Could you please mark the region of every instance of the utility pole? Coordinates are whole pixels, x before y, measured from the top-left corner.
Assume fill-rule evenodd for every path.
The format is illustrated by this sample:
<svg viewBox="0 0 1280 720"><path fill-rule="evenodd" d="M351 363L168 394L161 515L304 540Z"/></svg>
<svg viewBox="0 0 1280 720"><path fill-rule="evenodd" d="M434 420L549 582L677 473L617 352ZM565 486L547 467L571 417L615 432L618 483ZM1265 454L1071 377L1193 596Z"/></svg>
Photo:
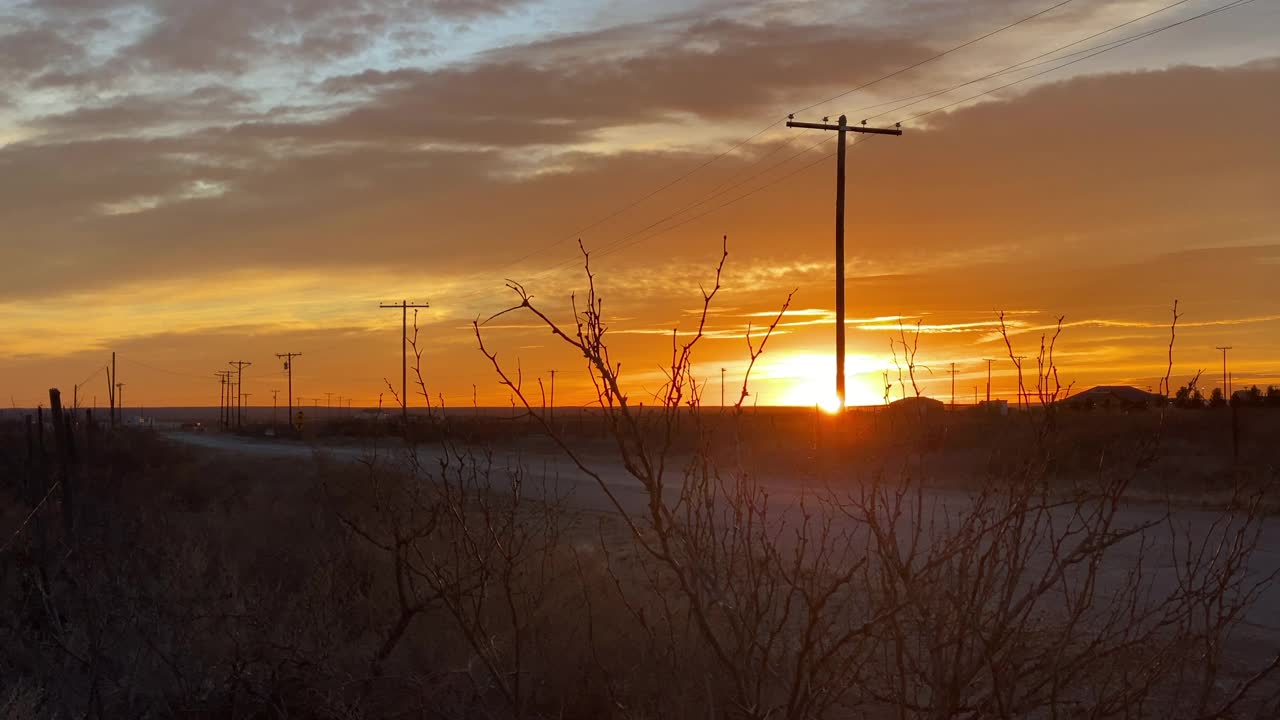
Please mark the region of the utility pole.
<svg viewBox="0 0 1280 720"><path fill-rule="evenodd" d="M110 425L113 429L116 424L116 407L115 384L117 379L116 374L116 354L113 350L110 372L108 379L108 391L110 403L110 411L109 415L110 421Z"/></svg>
<svg viewBox="0 0 1280 720"><path fill-rule="evenodd" d="M955 362L950 362L951 386L951 405L953 409L955 406L955 381L956 375Z"/></svg>
<svg viewBox="0 0 1280 720"><path fill-rule="evenodd" d="M995 360L991 359L983 359L988 365L988 373L986 389L986 400L989 404L991 400L991 388L992 366Z"/></svg>
<svg viewBox="0 0 1280 720"><path fill-rule="evenodd" d="M551 423L554 423L554 418L555 402L554 398L555 382L555 378L558 371L554 369L549 370L551 379L550 386L550 409L549 418Z"/></svg>
<svg viewBox="0 0 1280 720"><path fill-rule="evenodd" d="M273 396L272 423L273 433L277 425L277 409L278 401L277 403L279 389L270 389Z"/></svg>
<svg viewBox="0 0 1280 720"><path fill-rule="evenodd" d="M1234 348L1231 346L1219 346L1215 348L1223 353L1223 388L1224 400L1229 401L1229 391L1227 365L1227 351Z"/></svg>
<svg viewBox="0 0 1280 720"><path fill-rule="evenodd" d="M834 131L838 134L835 231L836 297L836 392L840 409L844 409L846 403L845 380L845 247L844 239L845 219L846 136L848 132L899 136L903 133L899 126L892 128L865 128L865 120L861 126L849 126L845 115L839 116L838 125L828 124L825 117L823 123L795 122L793 116L788 115L787 127Z"/></svg>
<svg viewBox="0 0 1280 720"><path fill-rule="evenodd" d="M294 422L293 408L292 377L293 358L301 355L301 353L287 352L289 353L276 353L277 359L284 359L284 365L283 369L287 372L288 382L287 400L289 404L287 420L291 428ZM299 405L301 403L299 398Z"/></svg>
<svg viewBox="0 0 1280 720"><path fill-rule="evenodd" d="M242 372L244 367L253 365L247 361L229 361L229 364L236 367L236 389L237 393L236 398L236 427L238 431L242 425L242 415L241 411L242 405L242 398L239 393L242 387Z"/></svg>
<svg viewBox="0 0 1280 720"><path fill-rule="evenodd" d="M332 417L332 397L333 393L329 392L326 392L326 416L330 418Z"/></svg>
<svg viewBox="0 0 1280 720"><path fill-rule="evenodd" d="M1028 356L1015 356L1014 360L1017 372L1018 388L1018 407L1023 409L1025 389L1023 384L1022 367L1022 361ZM1029 407L1029 399L1026 406Z"/></svg>
<svg viewBox="0 0 1280 720"><path fill-rule="evenodd" d="M399 304L380 304L380 308L402 308L402 388L401 392L402 414L404 422L408 423L407 406L407 309L428 308L430 303L410 304L405 299Z"/></svg>
<svg viewBox="0 0 1280 720"><path fill-rule="evenodd" d="M230 370L224 370L213 373L220 379L220 394L219 423L225 430L229 425L229 405L228 401L229 395Z"/></svg>

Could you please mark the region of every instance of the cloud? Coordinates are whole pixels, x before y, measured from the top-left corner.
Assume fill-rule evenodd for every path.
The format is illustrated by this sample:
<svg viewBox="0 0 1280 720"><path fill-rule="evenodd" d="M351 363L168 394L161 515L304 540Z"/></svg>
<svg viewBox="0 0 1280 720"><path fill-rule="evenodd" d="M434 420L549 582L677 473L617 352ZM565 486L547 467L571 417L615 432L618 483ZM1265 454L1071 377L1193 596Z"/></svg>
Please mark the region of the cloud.
<svg viewBox="0 0 1280 720"><path fill-rule="evenodd" d="M20 26L15 30L0 36L0 78L10 83L19 83L51 66L82 61L85 56L83 48L74 43L53 27L46 24Z"/></svg>
<svg viewBox="0 0 1280 720"><path fill-rule="evenodd" d="M151 0L145 5L153 20L148 30L120 52L117 60L124 65L140 64L152 70L210 73L240 73L267 58L282 58L305 62L327 61L351 56L394 34L409 40L420 40L426 35L425 26L437 19L460 20L503 13L522 4L522 0L439 0L417 3L387 0Z"/></svg>
<svg viewBox="0 0 1280 720"><path fill-rule="evenodd" d="M63 2L27 16L0 40L19 61L6 65L30 84L6 87L19 112L0 143L0 216L4 217L0 294L19 329L24 303L90 291L119 314L101 316L84 339L131 335L147 306L128 293L139 284L207 285L213 294L183 308L246 313L241 290L224 282L246 268L268 268L278 278L311 277L338 297L377 282L422 292L448 320L448 339L463 320L504 307L503 277L520 280L559 313L582 278L575 240L587 245L611 312L620 314L618 340L640 349L678 323L714 267L723 234L729 234L730 259L716 334L739 337L747 321L770 320L787 291L800 287L780 348L829 343L832 299L831 163L826 146L796 154L820 138L776 126L720 159L720 154L782 112L930 55L951 30L904 33L849 21L806 19L802 12L698 11L505 46L438 64L399 59L387 35L407 29L433 33L471 13L507 12L514 3L428 5L393 2L230 2L218 13L206 2ZM1148 318L1157 326L1173 296L1210 319L1270 317L1278 213L1269 188L1280 186L1280 159L1268 150L1280 120L1280 97L1257 89L1280 85L1280 65L1099 73L1007 93L985 104L939 114L898 138L859 143L849 157L848 255L851 340L881 351L899 316L924 316L938 346L972 341L997 307L1042 308L1080 318ZM961 61L912 78L894 92L950 80L973 69ZM248 326L276 330L270 283L254 286L263 315ZM1223 118L1230 132L1207 132L1188 117ZM320 325L339 314L321 307L308 319ZM49 32L47 47L17 33ZM1107 327L1081 324L1072 330L1098 334ZM695 214L741 199L699 219Z"/></svg>
<svg viewBox="0 0 1280 720"><path fill-rule="evenodd" d="M716 123L771 112L789 97L846 81L845 62L874 72L922 52L910 43L879 39L840 28L775 23L763 26L721 20L694 24L663 36L660 44L621 56L581 55L556 45L578 48L588 41L578 36L542 43L522 51L504 52L473 65L430 70L367 71L327 79L321 87L329 92L369 97L361 106L328 121L306 124L267 123L243 128L246 133L276 137L289 136L319 140L349 140L376 135L388 138L514 146L581 143L605 128L659 122L684 115Z"/></svg>

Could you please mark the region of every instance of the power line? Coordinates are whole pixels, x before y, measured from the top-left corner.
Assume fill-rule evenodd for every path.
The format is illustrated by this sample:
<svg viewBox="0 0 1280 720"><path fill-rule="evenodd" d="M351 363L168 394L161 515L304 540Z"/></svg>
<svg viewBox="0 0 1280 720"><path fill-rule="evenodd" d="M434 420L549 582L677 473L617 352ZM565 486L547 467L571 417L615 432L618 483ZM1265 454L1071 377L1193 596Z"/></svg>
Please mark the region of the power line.
<svg viewBox="0 0 1280 720"><path fill-rule="evenodd" d="M794 111L792 114L799 114L824 104L830 103L883 81L904 73L941 58L1012 28L1051 12L1073 1L1074 0L1062 0L1057 3L1040 11L982 35L931 57L841 93L826 100L812 104Z"/></svg>
<svg viewBox="0 0 1280 720"><path fill-rule="evenodd" d="M727 192L738 188L754 179L763 175L809 152L828 141L828 138L824 138L787 158L745 178L739 182L687 205L631 233L604 245L593 253L598 256L604 256L610 253L611 248L620 245L633 238L659 225L722 195ZM576 258L566 262L571 265L576 262ZM555 269L565 266L562 262Z"/></svg>
<svg viewBox="0 0 1280 720"><path fill-rule="evenodd" d="M1170 24L1133 36L1128 39L1047 69L965 98L911 116L899 122L908 122L959 105L982 96L990 94L1078 63L1168 30L1217 13L1233 9L1254 2L1254 0L1235 0L1226 4ZM1178 4L1187 0L1180 0Z"/></svg>
<svg viewBox="0 0 1280 720"><path fill-rule="evenodd" d="M737 142L727 149L652 190L635 200L572 233L527 253L499 270L504 271L562 244L577 238L583 233L595 228L652 198L749 144L773 128L784 122L787 118L779 118L770 121L759 130ZM1042 16L1075 0L1060 0L1051 6L990 31L907 66L886 74L826 99L795 110L792 114L797 114L844 97L927 64ZM459 300L484 295L488 291L461 296Z"/></svg>
<svg viewBox="0 0 1280 720"><path fill-rule="evenodd" d="M592 253L596 257L602 257L619 252L637 244L651 239L703 218L782 182L804 171L814 167L823 161L834 157L836 153L832 151L821 156L808 163L751 190L694 216L685 219L673 225L661 229L647 236L635 239L606 251ZM835 138L825 138L814 145L806 148L789 159L789 161L804 154L823 144L833 142ZM849 150L866 141L864 137L849 144Z"/></svg>
<svg viewBox="0 0 1280 720"><path fill-rule="evenodd" d="M205 375L170 370L158 367L133 359L123 354L119 359L125 362L134 365L156 372L176 376L205 380Z"/></svg>
<svg viewBox="0 0 1280 720"><path fill-rule="evenodd" d="M1062 68L1091 58L1109 51L1151 36L1172 28L1221 12L1254 2L1254 0L1235 0L1229 3L1170 24L1117 41L1096 46L1093 52L1089 50L1081 51L1089 54L1040 72L968 97L918 114L900 121L905 122L923 117L948 108L1009 87ZM947 90L931 93L931 97L962 87L1005 72L1015 71L1018 66L1026 64L1054 53L1137 21L1161 11L1188 1L1189 0L1181 0L1163 8L1105 30L1083 39L1022 61L1003 70L953 87ZM727 206L774 185L784 180L797 172L807 169L818 162L832 156L829 154L816 161L782 177L769 182L741 196L710 210L655 233L640 240L646 240L686 224ZM615 248L593 253L596 256L604 256L635 244L634 242L620 244ZM650 227L680 214L683 209L667 216L657 223L652 223ZM793 156L788 161L814 148L811 146ZM754 174L749 180L762 174L778 166L775 165L763 172ZM562 263L550 269L555 270L564 267L566 263ZM871 117L876 118L885 113ZM854 142L855 147L859 142ZM569 261L570 264L577 261ZM1025 67L1021 69L1029 69Z"/></svg>

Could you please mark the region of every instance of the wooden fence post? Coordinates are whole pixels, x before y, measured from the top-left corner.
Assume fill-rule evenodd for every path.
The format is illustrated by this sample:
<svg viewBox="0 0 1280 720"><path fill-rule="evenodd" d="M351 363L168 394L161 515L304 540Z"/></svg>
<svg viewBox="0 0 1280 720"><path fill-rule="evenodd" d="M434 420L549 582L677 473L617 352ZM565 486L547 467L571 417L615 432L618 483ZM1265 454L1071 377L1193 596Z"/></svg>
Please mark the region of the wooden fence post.
<svg viewBox="0 0 1280 720"><path fill-rule="evenodd" d="M75 450L71 432L70 418L65 416L62 410L60 392L57 388L49 388L49 394L56 449L62 484L62 503L65 531L69 539L73 528L73 495Z"/></svg>
<svg viewBox="0 0 1280 720"><path fill-rule="evenodd" d="M28 413L25 417L26 443L26 460L22 491L28 503L34 503L33 497L36 491L34 486L37 460L34 422L32 415Z"/></svg>

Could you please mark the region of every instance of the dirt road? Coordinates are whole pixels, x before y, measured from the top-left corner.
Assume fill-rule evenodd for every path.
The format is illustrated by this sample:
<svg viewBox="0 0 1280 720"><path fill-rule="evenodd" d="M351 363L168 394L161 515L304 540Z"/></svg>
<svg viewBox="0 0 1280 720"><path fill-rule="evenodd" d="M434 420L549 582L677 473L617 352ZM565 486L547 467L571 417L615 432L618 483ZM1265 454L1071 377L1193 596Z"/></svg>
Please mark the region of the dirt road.
<svg viewBox="0 0 1280 720"><path fill-rule="evenodd" d="M1163 504L1133 503L1123 509L1116 523L1120 527L1132 527L1153 521L1166 523L1117 547L1104 571L1099 590L1106 593L1107 582L1123 583L1140 556L1155 594L1171 591L1178 585L1178 555L1174 538L1183 533L1192 538L1206 537L1222 514L1217 511L1186 509L1169 510ZM494 452L494 462L497 468L522 466L537 479L545 477L570 506L588 511L609 512L615 511L602 487L564 456L508 450ZM375 447L352 445L315 447L296 441L256 440L221 434L172 433L166 436L175 442L221 452L305 460L323 457L354 462L370 456ZM1275 653L1280 646L1280 582L1271 582L1245 616L1233 643L1232 655L1257 661ZM647 500L642 485L615 459L595 456L588 464L627 512L643 512ZM1250 562L1249 575L1259 579L1280 573L1280 516L1262 518L1258 545ZM764 478L760 481L770 491L771 503L779 507L793 506L802 494L818 491L820 487L805 487L805 482L784 478ZM962 511L972 500L959 491L930 490L927 499L928 511ZM377 449L380 458L405 460L407 449L392 443ZM440 456L439 451L420 449L417 460L430 467Z"/></svg>

